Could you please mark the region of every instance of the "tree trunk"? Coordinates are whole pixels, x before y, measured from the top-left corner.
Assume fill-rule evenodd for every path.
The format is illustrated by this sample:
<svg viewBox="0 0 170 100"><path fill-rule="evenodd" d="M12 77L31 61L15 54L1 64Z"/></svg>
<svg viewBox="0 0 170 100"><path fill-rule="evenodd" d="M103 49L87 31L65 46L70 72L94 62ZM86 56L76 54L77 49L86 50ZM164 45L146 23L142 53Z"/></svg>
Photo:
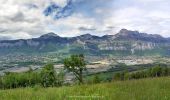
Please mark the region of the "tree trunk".
<svg viewBox="0 0 170 100"><path fill-rule="evenodd" d="M79 78L79 82L82 83L83 83L83 79L82 72L82 68L80 68Z"/></svg>

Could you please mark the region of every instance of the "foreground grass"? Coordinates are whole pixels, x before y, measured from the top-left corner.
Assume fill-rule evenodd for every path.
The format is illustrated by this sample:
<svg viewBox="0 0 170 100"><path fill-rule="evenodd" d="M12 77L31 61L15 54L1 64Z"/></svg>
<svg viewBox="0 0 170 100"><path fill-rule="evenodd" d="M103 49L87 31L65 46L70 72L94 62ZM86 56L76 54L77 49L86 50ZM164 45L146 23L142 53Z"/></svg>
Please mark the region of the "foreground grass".
<svg viewBox="0 0 170 100"><path fill-rule="evenodd" d="M137 80L125 81L98 84L94 85L89 85L75 86L70 87L50 88L31 88L4 90L0 90L0 100L170 100L170 77L166 77L162 78L153 78Z"/></svg>

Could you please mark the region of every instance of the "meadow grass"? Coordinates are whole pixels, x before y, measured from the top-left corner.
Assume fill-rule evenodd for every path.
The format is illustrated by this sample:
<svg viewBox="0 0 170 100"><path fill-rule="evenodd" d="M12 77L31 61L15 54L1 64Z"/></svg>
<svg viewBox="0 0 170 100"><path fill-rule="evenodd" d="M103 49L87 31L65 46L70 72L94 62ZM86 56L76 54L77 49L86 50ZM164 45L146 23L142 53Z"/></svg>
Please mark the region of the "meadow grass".
<svg viewBox="0 0 170 100"><path fill-rule="evenodd" d="M0 100L170 100L170 77L163 77L161 78L151 78L136 80L121 81L117 81L109 83L103 83L92 85L71 86L63 87L55 88L57 87L51 88L43 88L39 87L31 88L23 88L4 90L0 90Z"/></svg>

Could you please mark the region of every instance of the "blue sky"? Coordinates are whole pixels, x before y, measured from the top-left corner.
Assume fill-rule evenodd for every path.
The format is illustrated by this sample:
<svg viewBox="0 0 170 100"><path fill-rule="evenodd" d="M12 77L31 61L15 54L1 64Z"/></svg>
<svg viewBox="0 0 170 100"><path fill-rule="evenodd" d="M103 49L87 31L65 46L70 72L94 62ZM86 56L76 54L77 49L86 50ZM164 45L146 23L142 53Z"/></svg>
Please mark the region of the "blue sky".
<svg viewBox="0 0 170 100"><path fill-rule="evenodd" d="M170 13L169 9L170 1L168 0L0 0L0 39L20 39L20 38L24 39L29 38L38 37L43 34L50 32L54 32L61 36L65 36L70 37L88 33L101 36L107 34L116 34L120 29L125 28L131 30L137 30L141 32L145 32L151 34L159 34L165 37L170 37Z"/></svg>

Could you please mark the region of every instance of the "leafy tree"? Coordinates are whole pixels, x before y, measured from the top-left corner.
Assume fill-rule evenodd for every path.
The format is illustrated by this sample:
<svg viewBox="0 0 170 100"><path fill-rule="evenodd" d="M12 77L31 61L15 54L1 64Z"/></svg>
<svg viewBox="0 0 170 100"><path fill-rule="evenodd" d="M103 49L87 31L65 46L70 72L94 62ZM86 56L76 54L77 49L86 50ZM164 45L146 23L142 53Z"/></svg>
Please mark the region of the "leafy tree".
<svg viewBox="0 0 170 100"><path fill-rule="evenodd" d="M95 75L93 78L93 83L100 83L100 79L98 75Z"/></svg>
<svg viewBox="0 0 170 100"><path fill-rule="evenodd" d="M120 72L116 73L115 72L113 79L114 80L120 80L120 76L121 76Z"/></svg>
<svg viewBox="0 0 170 100"><path fill-rule="evenodd" d="M48 64L42 69L41 74L41 82L44 87L54 86L56 81L56 75L53 64Z"/></svg>
<svg viewBox="0 0 170 100"><path fill-rule="evenodd" d="M162 68L161 76L168 76L169 71L167 67L163 67L165 68Z"/></svg>
<svg viewBox="0 0 170 100"><path fill-rule="evenodd" d="M57 72L57 77L56 80L57 78L56 82L56 86L62 86L64 82L64 70L60 70L60 71L58 74Z"/></svg>
<svg viewBox="0 0 170 100"><path fill-rule="evenodd" d="M16 74L12 73L9 73L2 78L3 79L2 82L4 86L4 88L15 88L16 86L16 76L15 78Z"/></svg>
<svg viewBox="0 0 170 100"><path fill-rule="evenodd" d="M0 88L3 88L2 77L0 75Z"/></svg>
<svg viewBox="0 0 170 100"><path fill-rule="evenodd" d="M83 70L87 69L86 68L86 64L84 59L84 55L82 54L78 55L71 55L68 59L67 57L64 61L64 65L65 69L66 69L71 72L73 72L73 73L75 76L79 81L79 83L83 83Z"/></svg>
<svg viewBox="0 0 170 100"><path fill-rule="evenodd" d="M124 76L125 81L126 80L130 80L130 76L128 72L126 72Z"/></svg>
<svg viewBox="0 0 170 100"><path fill-rule="evenodd" d="M159 77L161 74L161 67L159 66L155 66L157 67L152 68L151 73L152 77Z"/></svg>

